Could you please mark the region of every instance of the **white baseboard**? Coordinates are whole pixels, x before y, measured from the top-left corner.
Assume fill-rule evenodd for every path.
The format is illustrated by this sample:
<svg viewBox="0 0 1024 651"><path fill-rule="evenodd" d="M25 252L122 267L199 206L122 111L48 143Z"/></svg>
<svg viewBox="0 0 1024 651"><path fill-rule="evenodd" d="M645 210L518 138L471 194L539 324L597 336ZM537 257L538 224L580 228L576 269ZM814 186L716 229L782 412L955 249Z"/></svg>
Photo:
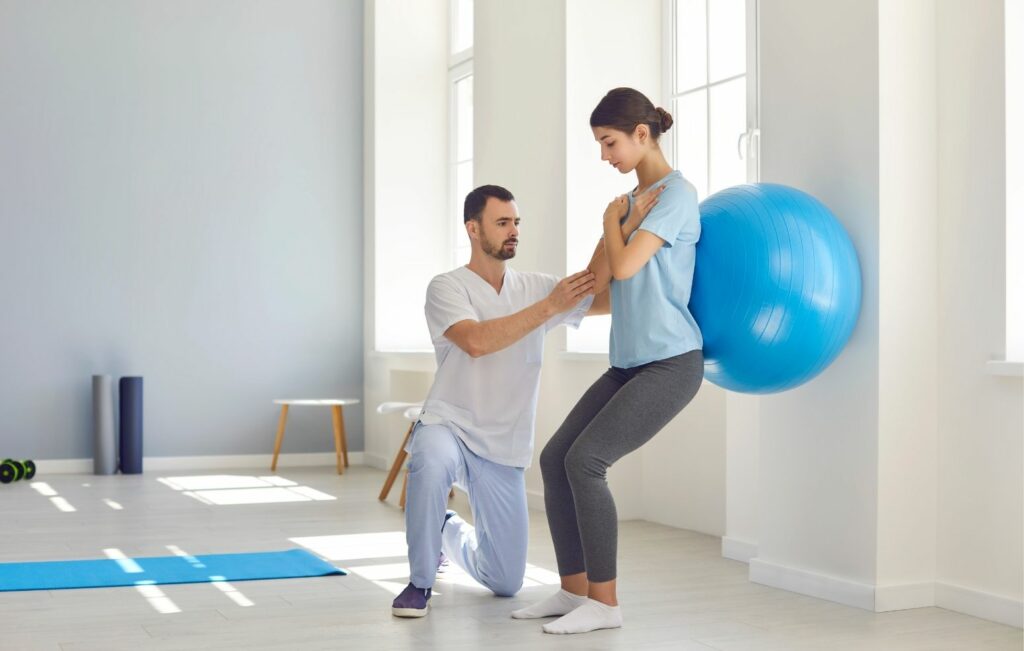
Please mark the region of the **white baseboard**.
<svg viewBox="0 0 1024 651"><path fill-rule="evenodd" d="M383 470L388 470L395 459L374 453L368 452L362 452L364 465ZM350 464L351 462L351 452L350 454Z"/></svg>
<svg viewBox="0 0 1024 651"><path fill-rule="evenodd" d="M943 582L937 582L935 588L935 606L947 609L1018 628L1024 628L1024 602Z"/></svg>
<svg viewBox="0 0 1024 651"><path fill-rule="evenodd" d="M886 612L933 606L935 605L935 592L936 588L934 582L922 582L892 585L881 585L875 587L875 600L874 608L875 612Z"/></svg>
<svg viewBox="0 0 1024 651"><path fill-rule="evenodd" d="M742 562L747 563L757 556L757 544L737 538L724 536L721 543L721 554L725 558Z"/></svg>
<svg viewBox="0 0 1024 651"><path fill-rule="evenodd" d="M752 558L749 563L749 579L754 582L867 610L874 610L874 586L859 583L840 578L771 563L758 558Z"/></svg>
<svg viewBox="0 0 1024 651"><path fill-rule="evenodd" d="M1018 628L1024 628L1024 601L941 582L928 582L883 586L873 586L772 563L753 557L750 561L750 580L757 583L877 612L881 612L934 606Z"/></svg>
<svg viewBox="0 0 1024 651"><path fill-rule="evenodd" d="M164 471L251 468L265 468L268 473L271 459L270 454L254 454L248 455L198 456L176 457L143 457L143 471ZM92 474L94 466L93 459L53 459L36 461L38 474ZM278 459L278 470L290 467L334 466L336 457L334 451L320 453L289 453L281 454ZM348 453L350 465L364 465L364 453L360 451Z"/></svg>

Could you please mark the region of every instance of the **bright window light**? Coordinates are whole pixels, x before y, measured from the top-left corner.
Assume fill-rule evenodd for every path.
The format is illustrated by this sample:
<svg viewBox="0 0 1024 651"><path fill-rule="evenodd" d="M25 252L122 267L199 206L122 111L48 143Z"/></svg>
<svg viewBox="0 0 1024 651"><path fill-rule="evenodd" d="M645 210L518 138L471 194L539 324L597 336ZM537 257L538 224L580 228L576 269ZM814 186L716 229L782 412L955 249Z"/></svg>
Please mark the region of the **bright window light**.
<svg viewBox="0 0 1024 651"><path fill-rule="evenodd" d="M306 548L325 559L332 561L347 561L408 556L404 530L384 532L291 538L290 541Z"/></svg>
<svg viewBox="0 0 1024 651"><path fill-rule="evenodd" d="M58 495L57 491L53 489L50 485L45 482L32 482L31 487L39 493L44 496L54 496Z"/></svg>
<svg viewBox="0 0 1024 651"><path fill-rule="evenodd" d="M208 504L219 505L261 504L334 500L334 497L307 487L290 488L282 487L265 488L232 489L189 491L182 493Z"/></svg>
<svg viewBox="0 0 1024 651"><path fill-rule="evenodd" d="M259 488L277 486L296 486L296 483L286 479L277 477L273 478L236 475L209 475L205 476L187 476L159 478L158 481L176 490L190 490L194 491L203 490Z"/></svg>
<svg viewBox="0 0 1024 651"><path fill-rule="evenodd" d="M53 504L60 510L64 512L73 512L78 510L70 504L65 498L57 496L58 497L51 497L50 499Z"/></svg>
<svg viewBox="0 0 1024 651"><path fill-rule="evenodd" d="M165 614L181 613L181 609L169 598L165 594L159 587L150 583L143 582L135 586L137 591L145 597L150 605L159 613Z"/></svg>
<svg viewBox="0 0 1024 651"><path fill-rule="evenodd" d="M123 571L130 574L139 573L143 573L143 569L132 559L126 556L120 549L114 548L108 548L103 550L105 555L109 558L116 561Z"/></svg>

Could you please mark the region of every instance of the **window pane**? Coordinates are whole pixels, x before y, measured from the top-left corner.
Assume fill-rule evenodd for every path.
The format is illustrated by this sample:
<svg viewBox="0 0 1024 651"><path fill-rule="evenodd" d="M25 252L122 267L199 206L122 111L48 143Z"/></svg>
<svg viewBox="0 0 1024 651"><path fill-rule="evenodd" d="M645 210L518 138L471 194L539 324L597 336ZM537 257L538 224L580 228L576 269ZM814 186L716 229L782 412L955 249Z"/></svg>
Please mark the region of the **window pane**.
<svg viewBox="0 0 1024 651"><path fill-rule="evenodd" d="M676 93L707 84L707 57L706 0L676 0Z"/></svg>
<svg viewBox="0 0 1024 651"><path fill-rule="evenodd" d="M473 0L451 0L453 10L455 14L453 23L455 32L452 38L451 50L453 54L469 48L473 46Z"/></svg>
<svg viewBox="0 0 1024 651"><path fill-rule="evenodd" d="M710 57L709 69L710 83L744 73L746 65L746 0L709 0L708 33Z"/></svg>
<svg viewBox="0 0 1024 651"><path fill-rule="evenodd" d="M746 77L741 77L711 88L710 103L710 156L711 166L709 182L709 194L727 187L747 182L747 165L745 160L740 159L737 148L738 139L746 130Z"/></svg>
<svg viewBox="0 0 1024 651"><path fill-rule="evenodd" d="M684 176L694 185L698 192L698 198L702 199L707 196L708 172L707 166L708 156L708 143L706 90L700 90L683 96L674 100L673 115L675 119L673 129L677 129L675 145L677 166Z"/></svg>
<svg viewBox="0 0 1024 651"><path fill-rule="evenodd" d="M460 163L456 165L456 188L455 203L456 223L460 229L463 221L463 206L466 197L473 188L473 167L472 160L468 160ZM463 243L460 238L459 243Z"/></svg>
<svg viewBox="0 0 1024 651"><path fill-rule="evenodd" d="M455 86L456 104L455 110L456 128L456 162L467 161L473 157L473 79L471 75L456 82Z"/></svg>

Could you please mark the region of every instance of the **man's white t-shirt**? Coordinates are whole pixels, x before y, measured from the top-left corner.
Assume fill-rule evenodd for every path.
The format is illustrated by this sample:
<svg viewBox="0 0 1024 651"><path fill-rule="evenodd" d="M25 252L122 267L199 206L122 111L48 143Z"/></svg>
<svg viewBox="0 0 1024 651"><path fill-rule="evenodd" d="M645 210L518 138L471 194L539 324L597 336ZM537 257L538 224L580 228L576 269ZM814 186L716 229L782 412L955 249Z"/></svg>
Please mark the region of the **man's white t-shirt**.
<svg viewBox="0 0 1024 651"><path fill-rule="evenodd" d="M435 350L438 369L419 420L425 424L450 423L468 448L481 457L499 464L517 467L528 467L532 458L534 431L545 332L559 325L578 327L594 298L589 296L573 309L553 317L512 345L500 351L473 358L443 335L451 325L464 320L483 321L507 316L522 310L548 296L559 280L553 275L537 273L520 273L507 266L500 294L482 277L465 266L434 277L427 289L425 310L428 327Z"/></svg>

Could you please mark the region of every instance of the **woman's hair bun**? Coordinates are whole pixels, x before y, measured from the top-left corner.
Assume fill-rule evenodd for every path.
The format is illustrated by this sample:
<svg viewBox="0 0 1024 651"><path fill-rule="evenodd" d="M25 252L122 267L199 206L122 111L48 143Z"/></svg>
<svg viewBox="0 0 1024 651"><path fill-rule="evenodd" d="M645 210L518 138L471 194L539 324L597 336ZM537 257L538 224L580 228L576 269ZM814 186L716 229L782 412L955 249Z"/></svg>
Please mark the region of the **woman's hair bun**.
<svg viewBox="0 0 1024 651"><path fill-rule="evenodd" d="M662 132L669 130L673 124L673 119L670 113L661 107L657 107L656 110L659 116L660 127Z"/></svg>

